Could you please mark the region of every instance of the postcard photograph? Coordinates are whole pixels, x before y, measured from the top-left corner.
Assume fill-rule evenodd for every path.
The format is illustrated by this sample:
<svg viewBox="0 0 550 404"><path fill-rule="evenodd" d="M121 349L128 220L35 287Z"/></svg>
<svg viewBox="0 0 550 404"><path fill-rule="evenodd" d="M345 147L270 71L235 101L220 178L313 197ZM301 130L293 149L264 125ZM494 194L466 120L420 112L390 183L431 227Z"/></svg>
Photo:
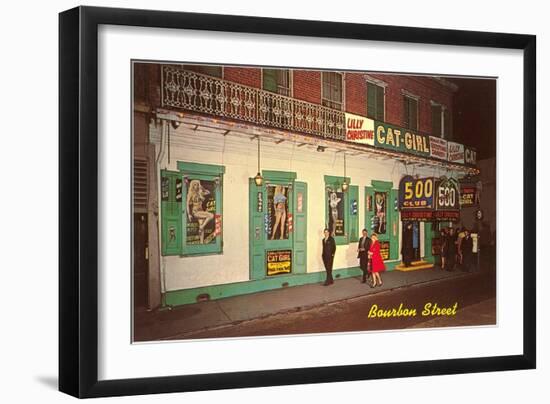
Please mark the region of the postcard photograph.
<svg viewBox="0 0 550 404"><path fill-rule="evenodd" d="M490 326L497 325L496 266L496 98L497 78L408 73L314 69L296 67L217 65L188 62L134 60L131 65L133 94L132 135L133 342L380 331Z"/></svg>

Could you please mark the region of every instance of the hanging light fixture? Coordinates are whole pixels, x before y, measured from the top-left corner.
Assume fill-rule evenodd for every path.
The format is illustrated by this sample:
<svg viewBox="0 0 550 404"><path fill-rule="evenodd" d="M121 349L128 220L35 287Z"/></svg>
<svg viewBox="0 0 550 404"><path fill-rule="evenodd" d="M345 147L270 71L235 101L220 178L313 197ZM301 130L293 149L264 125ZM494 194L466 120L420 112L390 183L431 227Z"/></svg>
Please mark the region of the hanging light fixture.
<svg viewBox="0 0 550 404"><path fill-rule="evenodd" d="M346 174L346 154L344 150L344 180L342 184L342 189L345 193L348 189L349 184L347 183Z"/></svg>
<svg viewBox="0 0 550 404"><path fill-rule="evenodd" d="M257 174L254 178L254 180L257 186L261 186L263 183L263 178L260 171L260 138L261 137L257 136L258 142L258 156L257 160L258 164L258 170Z"/></svg>

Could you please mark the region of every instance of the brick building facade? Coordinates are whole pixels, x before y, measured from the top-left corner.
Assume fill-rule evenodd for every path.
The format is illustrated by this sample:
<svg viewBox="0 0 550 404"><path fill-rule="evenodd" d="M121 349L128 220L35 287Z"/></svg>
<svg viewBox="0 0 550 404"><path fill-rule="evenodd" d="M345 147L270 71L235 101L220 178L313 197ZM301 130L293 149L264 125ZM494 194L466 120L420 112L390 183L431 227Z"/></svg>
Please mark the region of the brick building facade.
<svg viewBox="0 0 550 404"><path fill-rule="evenodd" d="M355 247L361 227L382 231L381 240L385 244L388 269L400 268L402 219L398 210L400 180L407 175L423 178L445 175L456 180L461 176L475 174L477 170L464 156L465 148L462 144L462 159L452 161L434 154L438 138L442 139L447 157L446 141L457 140L452 131L453 98L458 86L442 78L362 72L335 72L312 70L279 70L254 67L171 65L134 63L134 228L143 228L141 236L134 234L134 249L147 248L147 254L135 258L135 294L146 295L145 306L173 305L319 281L323 273L318 250L319 233L331 222L326 190L340 196L342 203L335 270L339 277L355 276L358 272ZM433 265L432 242L436 228L422 221L417 227L417 260ZM270 236L273 225L267 213L273 192L283 192L287 204L279 241ZM195 206L191 215L190 192L200 180L210 198L211 211ZM357 142L348 137L350 120L370 124L361 134L369 138ZM281 271L277 274L271 261L287 257L289 262L278 262ZM254 174L261 173L266 183L254 185ZM379 216L374 205L379 202L384 205L384 214Z"/></svg>

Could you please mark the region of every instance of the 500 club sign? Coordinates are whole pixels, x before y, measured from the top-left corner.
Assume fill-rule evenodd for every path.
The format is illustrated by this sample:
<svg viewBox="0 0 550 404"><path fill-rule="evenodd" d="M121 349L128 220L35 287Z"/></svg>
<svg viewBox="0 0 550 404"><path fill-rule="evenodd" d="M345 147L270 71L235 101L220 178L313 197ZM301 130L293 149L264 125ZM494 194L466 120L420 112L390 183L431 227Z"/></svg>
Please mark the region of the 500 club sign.
<svg viewBox="0 0 550 404"><path fill-rule="evenodd" d="M446 221L457 221L460 216L460 204L459 186L456 180L451 178L441 177L437 183L436 188L437 195L436 198L436 209L434 213L434 219Z"/></svg>
<svg viewBox="0 0 550 404"><path fill-rule="evenodd" d="M433 209L434 205L434 197L435 179L431 177L423 178L415 178L411 176L404 176L401 180L399 186L399 207L401 210L418 209Z"/></svg>

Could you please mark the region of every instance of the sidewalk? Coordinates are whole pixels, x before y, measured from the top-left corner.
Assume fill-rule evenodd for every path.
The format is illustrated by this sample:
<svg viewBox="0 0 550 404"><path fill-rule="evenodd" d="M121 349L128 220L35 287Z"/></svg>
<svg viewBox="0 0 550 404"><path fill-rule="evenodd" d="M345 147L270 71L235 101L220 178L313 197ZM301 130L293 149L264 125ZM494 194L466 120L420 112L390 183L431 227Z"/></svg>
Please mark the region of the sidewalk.
<svg viewBox="0 0 550 404"><path fill-rule="evenodd" d="M135 333L134 338L135 342L165 339L178 335L187 334L249 320L286 312L298 311L329 303L361 297L398 288L411 286L455 277L468 276L468 274L460 271L448 272L434 266L434 268L408 272L390 271L382 274L383 282L383 287L370 288L367 284L361 283L361 277L353 277L335 281L333 285L325 287L318 283L273 290L187 305L167 310L151 312L143 311L135 312Z"/></svg>

